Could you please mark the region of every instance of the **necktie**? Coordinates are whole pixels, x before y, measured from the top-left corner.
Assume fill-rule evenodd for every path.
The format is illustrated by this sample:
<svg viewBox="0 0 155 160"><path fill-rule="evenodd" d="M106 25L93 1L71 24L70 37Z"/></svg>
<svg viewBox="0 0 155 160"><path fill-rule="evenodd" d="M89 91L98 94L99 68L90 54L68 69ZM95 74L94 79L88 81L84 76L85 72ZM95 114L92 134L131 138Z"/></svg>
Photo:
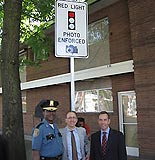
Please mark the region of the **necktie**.
<svg viewBox="0 0 155 160"><path fill-rule="evenodd" d="M106 132L103 132L102 141L102 151L104 157L106 154L106 147L107 143Z"/></svg>
<svg viewBox="0 0 155 160"><path fill-rule="evenodd" d="M77 152L75 138L72 130L71 133L71 137L72 151L72 160L78 160Z"/></svg>

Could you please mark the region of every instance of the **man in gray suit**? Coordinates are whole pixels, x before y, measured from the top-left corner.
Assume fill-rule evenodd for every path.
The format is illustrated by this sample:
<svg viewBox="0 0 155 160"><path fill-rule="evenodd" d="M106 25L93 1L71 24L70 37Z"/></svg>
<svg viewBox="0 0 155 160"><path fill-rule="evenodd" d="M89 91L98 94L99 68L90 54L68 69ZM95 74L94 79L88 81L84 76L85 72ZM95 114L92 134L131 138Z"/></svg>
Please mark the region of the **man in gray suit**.
<svg viewBox="0 0 155 160"><path fill-rule="evenodd" d="M65 121L67 125L65 128L59 129L60 133L62 134L62 138L63 142L64 152L62 158L62 160L76 160L71 157L73 156L72 151L72 145L71 136L71 132L73 132L75 138L76 146L77 160L89 160L89 147L90 147L88 139L86 134L86 130L85 129L81 127L77 127L75 126L77 122L77 116L76 112L72 111L70 111L66 114L66 118Z"/></svg>

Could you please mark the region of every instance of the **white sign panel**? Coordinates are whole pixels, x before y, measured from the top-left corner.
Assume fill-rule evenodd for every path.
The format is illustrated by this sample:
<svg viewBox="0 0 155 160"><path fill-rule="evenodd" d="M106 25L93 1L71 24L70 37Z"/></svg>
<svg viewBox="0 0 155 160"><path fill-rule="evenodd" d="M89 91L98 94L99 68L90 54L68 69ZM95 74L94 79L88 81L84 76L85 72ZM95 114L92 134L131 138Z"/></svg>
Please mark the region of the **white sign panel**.
<svg viewBox="0 0 155 160"><path fill-rule="evenodd" d="M87 10L87 3L83 2L79 2L67 1L57 0L55 6L56 6L56 10L55 35L55 56L58 57L70 57L81 58L88 57L88 40L87 36L88 30L88 20L87 15L88 17Z"/></svg>

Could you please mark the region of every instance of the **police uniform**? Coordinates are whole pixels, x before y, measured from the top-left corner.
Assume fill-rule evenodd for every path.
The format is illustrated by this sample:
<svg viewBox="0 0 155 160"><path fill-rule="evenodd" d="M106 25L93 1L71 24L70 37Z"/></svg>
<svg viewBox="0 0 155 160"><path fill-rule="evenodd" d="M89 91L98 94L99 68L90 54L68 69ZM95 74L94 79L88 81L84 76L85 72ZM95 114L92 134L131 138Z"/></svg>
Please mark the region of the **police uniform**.
<svg viewBox="0 0 155 160"><path fill-rule="evenodd" d="M62 137L56 125L57 124L49 124L44 118L43 121L38 125L37 125L33 131L32 140L32 150L36 150L40 152L40 159L43 160L60 160L62 155L63 151ZM54 104L49 102L50 103L45 104L45 103L41 106L43 109L47 109L48 110L51 105L53 107L52 110L52 111L58 109L56 108L55 108Z"/></svg>

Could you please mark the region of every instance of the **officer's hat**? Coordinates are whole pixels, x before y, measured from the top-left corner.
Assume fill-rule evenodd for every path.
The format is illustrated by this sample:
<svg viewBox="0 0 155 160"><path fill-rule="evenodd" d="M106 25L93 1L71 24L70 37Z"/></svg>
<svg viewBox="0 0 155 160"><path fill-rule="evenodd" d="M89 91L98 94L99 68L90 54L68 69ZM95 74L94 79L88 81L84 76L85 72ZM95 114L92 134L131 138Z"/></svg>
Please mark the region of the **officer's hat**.
<svg viewBox="0 0 155 160"><path fill-rule="evenodd" d="M44 110L52 111L56 111L57 109L58 104L59 106L59 102L54 100L42 100L40 103L40 107Z"/></svg>

